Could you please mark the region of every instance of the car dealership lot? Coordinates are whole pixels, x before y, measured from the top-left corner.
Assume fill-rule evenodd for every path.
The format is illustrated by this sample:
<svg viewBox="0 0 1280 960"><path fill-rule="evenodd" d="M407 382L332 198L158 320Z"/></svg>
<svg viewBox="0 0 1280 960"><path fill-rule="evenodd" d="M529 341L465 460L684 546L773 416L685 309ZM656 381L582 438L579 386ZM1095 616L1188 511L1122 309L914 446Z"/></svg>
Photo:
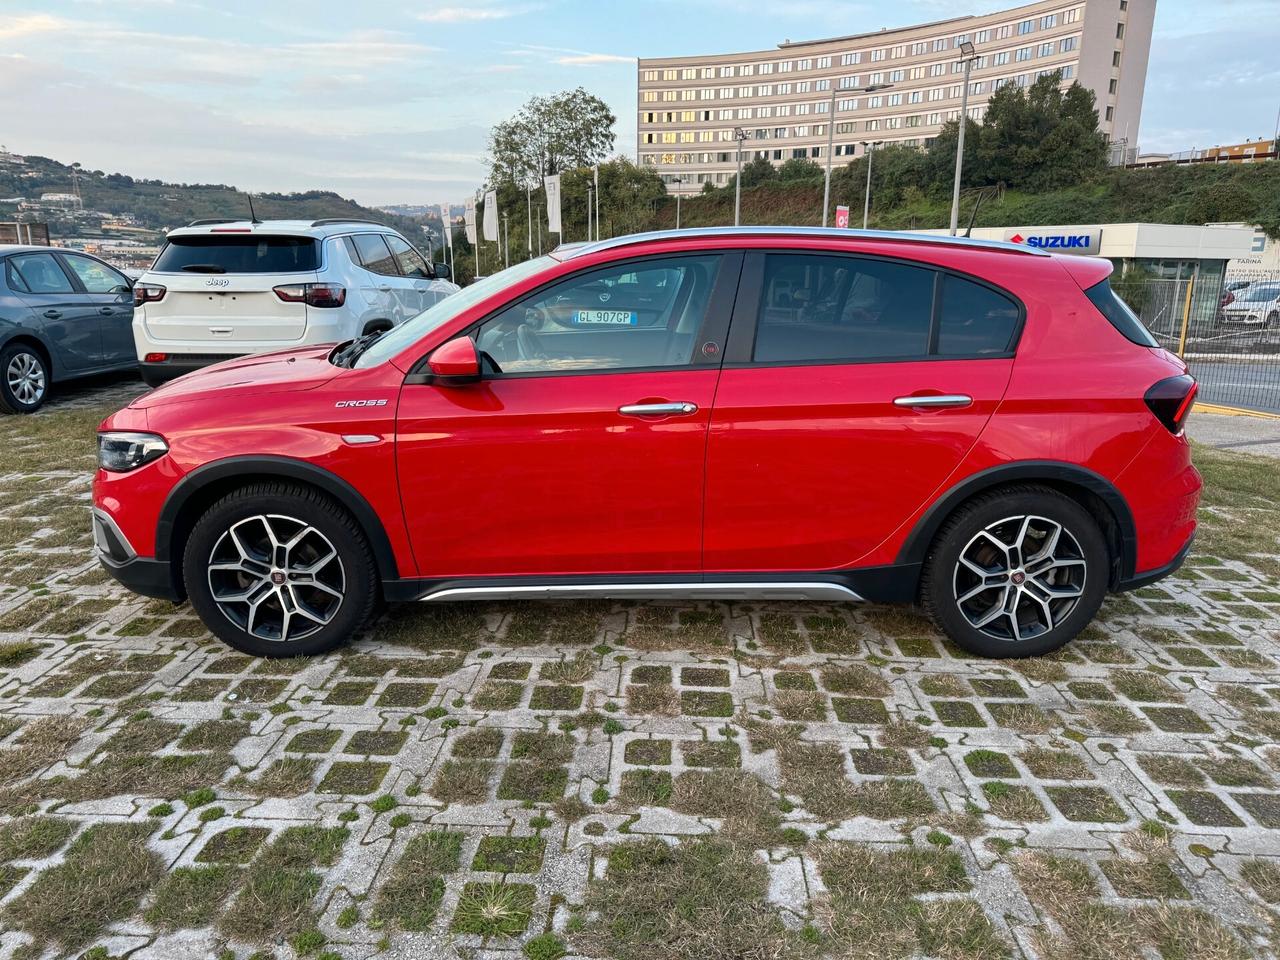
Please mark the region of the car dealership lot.
<svg viewBox="0 0 1280 960"><path fill-rule="evenodd" d="M393 608L355 646L315 660L261 661L238 655L209 637L189 608L133 597L98 571L90 553L87 510L95 424L142 387L131 380L56 395L40 414L0 420L5 459L0 506L0 912L0 957L35 939L56 956L101 944L115 957L209 956L229 945L237 957L290 938L296 952L433 956L472 946L508 956L552 927L578 951L616 957L859 956L1135 955L1179 943L1189 956L1242 957L1268 942L1280 876L1280 569L1274 463L1200 450L1208 482L1197 551L1175 579L1108 601L1098 622L1057 657L1015 662L977 661L945 646L926 621L905 609L804 604L503 604ZM651 838L686 841L672 851Z"/></svg>

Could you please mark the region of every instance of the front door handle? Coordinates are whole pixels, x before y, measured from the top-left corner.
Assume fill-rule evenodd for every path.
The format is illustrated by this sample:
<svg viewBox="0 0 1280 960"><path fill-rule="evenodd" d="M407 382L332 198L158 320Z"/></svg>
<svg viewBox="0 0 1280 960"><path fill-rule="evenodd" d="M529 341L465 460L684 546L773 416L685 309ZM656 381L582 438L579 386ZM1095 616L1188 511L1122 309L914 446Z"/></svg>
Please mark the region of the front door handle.
<svg viewBox="0 0 1280 960"><path fill-rule="evenodd" d="M914 408L934 408L965 407L973 404L973 398L967 395L957 394L943 394L939 395L915 395L899 397L893 400L894 406Z"/></svg>
<svg viewBox="0 0 1280 960"><path fill-rule="evenodd" d="M626 416L655 417L682 416L692 415L697 412L698 406L691 402L657 402L653 403L641 403L624 405L618 408L619 413Z"/></svg>
<svg viewBox="0 0 1280 960"><path fill-rule="evenodd" d="M114 315L114 310L110 307L104 307L99 310L102 315Z"/></svg>
<svg viewBox="0 0 1280 960"><path fill-rule="evenodd" d="M61 311L51 309L44 311L43 316L50 319L59 319L62 315Z"/></svg>

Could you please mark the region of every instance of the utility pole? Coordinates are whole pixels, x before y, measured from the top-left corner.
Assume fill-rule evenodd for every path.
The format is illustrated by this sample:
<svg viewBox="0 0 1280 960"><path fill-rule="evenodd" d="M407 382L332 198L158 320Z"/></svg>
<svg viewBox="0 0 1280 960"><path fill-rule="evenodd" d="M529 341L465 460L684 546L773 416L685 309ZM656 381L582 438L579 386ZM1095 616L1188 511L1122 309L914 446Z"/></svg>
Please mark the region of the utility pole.
<svg viewBox="0 0 1280 960"><path fill-rule="evenodd" d="M833 146L836 106L837 84L833 79L828 119L828 133L823 203L822 218L822 226L826 227L828 223L828 216L833 157ZM892 87L892 84L875 84L862 88L849 88L844 91L847 95L852 95L869 93Z"/></svg>
<svg viewBox="0 0 1280 960"><path fill-rule="evenodd" d="M957 232L964 143L967 124L967 101L971 66L976 59L974 43L964 40L960 45L962 57L961 61L964 65L964 76L957 145L950 223L950 235L955 236Z"/></svg>
<svg viewBox="0 0 1280 960"><path fill-rule="evenodd" d="M592 238L592 206L593 188L589 182L587 188L587 242L591 242Z"/></svg>
<svg viewBox="0 0 1280 960"><path fill-rule="evenodd" d="M867 161L867 179L864 200L864 209L863 227L864 231L868 228L871 181L871 173L872 155L873 149L884 143L884 140L870 142L866 141L861 141Z"/></svg>
<svg viewBox="0 0 1280 960"><path fill-rule="evenodd" d="M681 224L681 201L682 193L681 188L685 181L683 178L677 177L672 181L676 188L676 195L677 203L675 223L675 229L679 231Z"/></svg>
<svg viewBox="0 0 1280 960"><path fill-rule="evenodd" d="M503 223L502 240L504 259L504 268L509 267L509 215L505 211L502 216Z"/></svg>
<svg viewBox="0 0 1280 960"><path fill-rule="evenodd" d="M737 170L735 188L734 223L735 227L740 225L741 176L742 168L742 143L747 137L746 131L740 127L734 127L734 138L737 144Z"/></svg>

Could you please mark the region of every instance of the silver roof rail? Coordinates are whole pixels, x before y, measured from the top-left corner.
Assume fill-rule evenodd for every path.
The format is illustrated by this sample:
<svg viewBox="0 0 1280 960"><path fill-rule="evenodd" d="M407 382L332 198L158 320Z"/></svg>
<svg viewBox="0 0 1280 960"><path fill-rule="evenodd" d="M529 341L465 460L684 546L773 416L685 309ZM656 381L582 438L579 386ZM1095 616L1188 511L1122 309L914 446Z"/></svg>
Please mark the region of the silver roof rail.
<svg viewBox="0 0 1280 960"><path fill-rule="evenodd" d="M1043 250L1010 242L894 231L866 230L842 228L767 226L743 226L739 227L712 227L657 231L626 235L594 242L558 248L566 259L636 244L672 239L707 237L715 238L782 237L803 237L871 241L877 240L934 244L981 249L1034 256L1052 256Z"/></svg>

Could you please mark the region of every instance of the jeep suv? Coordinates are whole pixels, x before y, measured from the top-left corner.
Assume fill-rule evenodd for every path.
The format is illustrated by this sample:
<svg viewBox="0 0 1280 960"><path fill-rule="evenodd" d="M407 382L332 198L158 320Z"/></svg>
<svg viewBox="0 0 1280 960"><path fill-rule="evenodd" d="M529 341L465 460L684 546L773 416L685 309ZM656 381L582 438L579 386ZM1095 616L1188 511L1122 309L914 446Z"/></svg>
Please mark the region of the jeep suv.
<svg viewBox="0 0 1280 960"><path fill-rule="evenodd" d="M560 249L480 281L380 337L224 362L140 397L100 425L94 530L101 561L119 581L146 595L189 600L212 632L240 650L259 655L315 654L348 640L377 602L576 597L860 600L920 603L955 642L980 655L1018 657L1054 650L1088 625L1107 593L1152 582L1177 568L1191 547L1201 483L1182 430L1196 383L1110 289L1108 260L1050 254L1023 246L892 233L747 227L636 235Z"/></svg>
<svg viewBox="0 0 1280 960"><path fill-rule="evenodd" d="M153 386L218 360L283 348L334 342L388 329L412 317L458 290L445 264L430 265L401 234L376 222L343 219L323 219L312 221L198 221L170 232L154 264L134 285L134 341L144 381Z"/></svg>

